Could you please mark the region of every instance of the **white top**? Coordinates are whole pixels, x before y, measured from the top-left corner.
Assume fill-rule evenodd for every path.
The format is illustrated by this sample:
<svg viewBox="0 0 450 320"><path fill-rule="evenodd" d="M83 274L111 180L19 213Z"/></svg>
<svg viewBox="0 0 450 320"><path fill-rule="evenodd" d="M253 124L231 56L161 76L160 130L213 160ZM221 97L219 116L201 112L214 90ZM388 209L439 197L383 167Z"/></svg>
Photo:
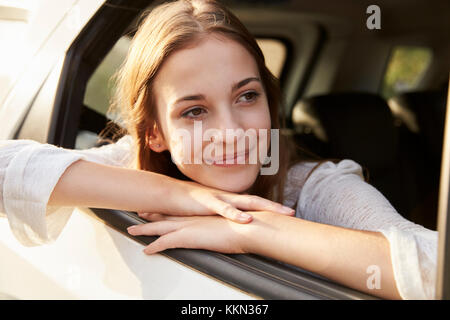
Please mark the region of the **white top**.
<svg viewBox="0 0 450 320"><path fill-rule="evenodd" d="M361 166L352 160L345 159L336 164L330 161L325 162L314 171L306 181L307 174L318 162L301 162L290 169L285 189L285 205L293 207L297 201L296 217L321 223L355 229L381 232L389 240L395 279L399 292L404 299L434 299L437 256L437 243L438 233L404 219L381 193L372 186L364 181ZM51 242L58 237L74 208L47 206L48 200L57 182L68 166L79 159L122 167L133 167L135 147L131 136L124 136L117 143L84 150L71 150L29 140L8 140L0 141L0 217L6 215L13 233L22 244L30 246Z"/></svg>

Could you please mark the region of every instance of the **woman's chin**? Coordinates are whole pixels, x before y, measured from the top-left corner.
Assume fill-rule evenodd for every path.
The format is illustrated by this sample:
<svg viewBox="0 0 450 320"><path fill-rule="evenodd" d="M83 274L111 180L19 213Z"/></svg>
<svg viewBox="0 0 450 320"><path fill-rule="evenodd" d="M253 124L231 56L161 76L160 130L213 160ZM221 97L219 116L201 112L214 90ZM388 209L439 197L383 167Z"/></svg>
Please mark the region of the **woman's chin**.
<svg viewBox="0 0 450 320"><path fill-rule="evenodd" d="M241 182L218 183L214 184L215 185L210 185L210 187L221 190L234 193L245 193L250 189L254 182L254 180L252 180L247 183L243 184L241 180Z"/></svg>
<svg viewBox="0 0 450 320"><path fill-rule="evenodd" d="M190 172L189 176L192 180L209 187L235 193L244 193L252 187L259 173L259 166L253 165L243 165L239 170L235 170L239 168L216 168L213 166L209 166L200 172Z"/></svg>

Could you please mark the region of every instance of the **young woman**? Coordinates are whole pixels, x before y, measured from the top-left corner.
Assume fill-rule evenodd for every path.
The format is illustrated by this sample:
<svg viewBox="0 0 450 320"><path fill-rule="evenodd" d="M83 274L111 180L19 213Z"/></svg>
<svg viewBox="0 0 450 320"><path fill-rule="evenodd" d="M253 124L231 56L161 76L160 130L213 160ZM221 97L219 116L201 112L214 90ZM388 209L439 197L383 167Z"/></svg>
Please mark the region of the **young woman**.
<svg viewBox="0 0 450 320"><path fill-rule="evenodd" d="M280 95L276 80L266 68L263 55L255 40L235 16L215 1L186 1L167 3L156 8L143 20L134 38L126 60L118 75L118 87L116 103L126 127L126 134L116 143L84 151L68 150L25 140L3 142L0 154L0 212L5 212L15 235L25 244L31 245L46 242L56 238L67 220L73 206L100 207L135 211L151 222L130 227L128 232L133 235L160 235L143 252L150 254L177 247L206 249L227 253L253 253L273 258L314 272L353 288L385 298L424 299L434 297L437 233L402 218L380 192L364 181L361 166L348 159L337 162L300 160L292 165L285 139L271 140L271 135L257 135L258 147L268 143L271 157L276 155L275 144L280 143L279 167L275 174L262 175L261 154L256 163L250 161L251 145L239 148L237 141L226 139L228 130L261 132L279 129L278 112ZM196 126L200 123L203 135L209 129L219 133L197 143L180 142L180 132L194 138ZM213 144L226 150L231 143L236 151L220 153L206 153ZM379 284L369 285L372 270L377 271L381 278ZM200 153L201 162L192 161Z"/></svg>

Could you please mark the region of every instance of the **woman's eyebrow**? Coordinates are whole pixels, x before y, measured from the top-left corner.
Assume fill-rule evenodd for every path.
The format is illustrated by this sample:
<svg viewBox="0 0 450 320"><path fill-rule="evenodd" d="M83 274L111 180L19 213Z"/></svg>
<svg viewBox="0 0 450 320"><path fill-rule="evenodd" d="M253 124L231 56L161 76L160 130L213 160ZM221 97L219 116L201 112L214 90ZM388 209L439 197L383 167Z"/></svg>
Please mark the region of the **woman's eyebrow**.
<svg viewBox="0 0 450 320"><path fill-rule="evenodd" d="M174 105L174 106L183 101L190 101L195 100L193 101L200 100L205 100L205 96L201 94L193 94L195 95L190 95L182 97L176 100L172 105ZM232 86L232 88L231 92L233 92L253 81L261 82L260 78L254 77L250 77L240 81Z"/></svg>
<svg viewBox="0 0 450 320"><path fill-rule="evenodd" d="M201 94L196 94L198 95L190 95L182 97L176 100L173 104L173 105L177 105L179 103L183 101L200 100L204 100L205 98L205 96Z"/></svg>
<svg viewBox="0 0 450 320"><path fill-rule="evenodd" d="M244 86L249 83L253 81L261 82L261 80L259 78L255 77L250 77L240 81L232 86L232 91L230 92L233 92Z"/></svg>

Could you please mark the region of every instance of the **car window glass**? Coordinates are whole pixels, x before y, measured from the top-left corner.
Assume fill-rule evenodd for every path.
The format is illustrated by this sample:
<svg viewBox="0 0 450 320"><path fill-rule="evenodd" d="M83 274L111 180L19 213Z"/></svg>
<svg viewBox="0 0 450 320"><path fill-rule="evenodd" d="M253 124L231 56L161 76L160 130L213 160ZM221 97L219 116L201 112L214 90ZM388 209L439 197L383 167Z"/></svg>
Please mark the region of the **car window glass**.
<svg viewBox="0 0 450 320"><path fill-rule="evenodd" d="M282 70L284 64L286 59L286 48L285 44L281 41L276 39L262 38L258 38L257 42L263 52L268 69L278 78L280 77Z"/></svg>
<svg viewBox="0 0 450 320"><path fill-rule="evenodd" d="M84 105L103 115L106 115L115 89L115 85L113 77L125 58L129 47L131 39L126 36L120 38L95 71L89 80L87 84L84 100Z"/></svg>
<svg viewBox="0 0 450 320"><path fill-rule="evenodd" d="M403 46L396 46L392 51L383 80L381 91L382 96L387 99L401 92L415 89L419 85L420 81L427 70L432 59L432 53L430 49L425 47Z"/></svg>

